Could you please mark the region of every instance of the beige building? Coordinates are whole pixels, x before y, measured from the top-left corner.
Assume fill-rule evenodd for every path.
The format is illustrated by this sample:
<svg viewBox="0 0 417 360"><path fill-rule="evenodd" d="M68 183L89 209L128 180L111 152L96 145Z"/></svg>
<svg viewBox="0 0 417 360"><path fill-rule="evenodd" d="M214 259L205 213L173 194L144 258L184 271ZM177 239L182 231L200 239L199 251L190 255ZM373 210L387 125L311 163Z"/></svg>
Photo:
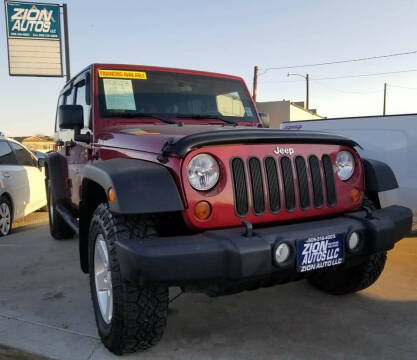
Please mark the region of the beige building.
<svg viewBox="0 0 417 360"><path fill-rule="evenodd" d="M35 136L31 136L33 137L28 137L21 140L21 143L26 147L31 150L34 150L43 152L47 152L54 149L55 144L53 140L49 138L43 138Z"/></svg>
<svg viewBox="0 0 417 360"><path fill-rule="evenodd" d="M259 112L268 114L263 118L264 126L272 128L279 128L282 123L286 121L297 121L310 120L321 119L325 118L319 115L318 115L316 110L308 110L304 108L304 102L293 102L285 100L280 101L262 102L257 102L257 108Z"/></svg>

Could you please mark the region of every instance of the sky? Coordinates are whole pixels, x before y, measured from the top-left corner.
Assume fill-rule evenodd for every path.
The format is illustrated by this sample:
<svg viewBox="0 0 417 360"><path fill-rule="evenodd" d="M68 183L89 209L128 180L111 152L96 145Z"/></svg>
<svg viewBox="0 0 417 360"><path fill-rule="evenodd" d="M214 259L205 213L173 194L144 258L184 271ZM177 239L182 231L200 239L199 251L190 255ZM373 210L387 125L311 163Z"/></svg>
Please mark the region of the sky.
<svg viewBox="0 0 417 360"><path fill-rule="evenodd" d="M69 17L71 68L73 75L90 63L101 62L153 65L210 71L242 76L252 88L253 68L256 64L262 69L351 59L417 50L417 0L359 0L345 1L323 0L260 0L254 1L220 0L202 1L198 0L154 1L121 0L67 0ZM310 87L310 108L316 108L319 114L328 117L375 115L382 113L384 83L388 82L387 101L387 114L404 113L417 113L417 71L398 74L327 80L313 80L323 78L417 69L417 54L370 61L295 69L290 71L302 75L309 74L312 80ZM9 136L25 136L37 134L52 135L58 93L65 83L65 78L9 77L8 72L4 9L0 6L0 130ZM305 101L305 81L300 77L287 77L288 70L260 70L258 101L286 100Z"/></svg>

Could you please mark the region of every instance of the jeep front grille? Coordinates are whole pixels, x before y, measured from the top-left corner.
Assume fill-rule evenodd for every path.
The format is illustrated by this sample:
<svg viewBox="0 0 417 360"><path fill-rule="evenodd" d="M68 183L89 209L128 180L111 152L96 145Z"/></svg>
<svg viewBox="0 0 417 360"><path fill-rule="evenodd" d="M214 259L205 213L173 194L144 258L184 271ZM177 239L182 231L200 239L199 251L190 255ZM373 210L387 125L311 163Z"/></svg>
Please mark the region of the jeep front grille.
<svg viewBox="0 0 417 360"><path fill-rule="evenodd" d="M310 194L307 173L306 163L303 157L297 156L295 159L295 163L297 175L298 183L298 190L299 194L300 208L304 209L308 209L310 206Z"/></svg>
<svg viewBox="0 0 417 360"><path fill-rule="evenodd" d="M274 157L265 157L262 162L258 157L251 157L245 162L242 158L236 157L231 162L231 173L233 178L235 209L237 215L242 217L247 216L251 207L255 215L262 215L268 206L268 212L275 213L280 212L283 205L288 212L296 211L297 207L303 210L307 210L312 207L317 208L322 208L324 204L324 194L326 194L326 202L329 207L335 206L337 202L337 196L332 162L329 155L323 155L321 161L314 155L310 155L307 160L301 156L297 156L293 160L286 156L282 156L278 162ZM251 205L249 201L248 189L251 194ZM298 193L298 203L296 197Z"/></svg>
<svg viewBox="0 0 417 360"><path fill-rule="evenodd" d="M234 184L235 206L236 211L239 216L246 216L249 211L248 197L247 190L247 182L244 163L242 159L238 158L234 158L231 163Z"/></svg>
<svg viewBox="0 0 417 360"><path fill-rule="evenodd" d="M337 199L334 177L333 167L331 159L329 155L323 155L322 159L324 170L326 186L327 200L327 204L331 207L336 205Z"/></svg>
<svg viewBox="0 0 417 360"><path fill-rule="evenodd" d="M309 162L311 174L312 187L313 193L313 201L314 205L316 208L320 208L323 206L324 202L322 182L319 159L315 155L311 155L309 158Z"/></svg>
<svg viewBox="0 0 417 360"><path fill-rule="evenodd" d="M277 213L281 208L281 204L280 187L279 183L277 167L275 159L271 157L267 157L265 160L265 167L267 178L267 183L269 200L270 210L273 213Z"/></svg>
<svg viewBox="0 0 417 360"><path fill-rule="evenodd" d="M296 205L295 190L294 183L294 179L291 161L288 157L281 157L281 168L283 180L284 188L284 197L286 208L289 212L295 210Z"/></svg>
<svg viewBox="0 0 417 360"><path fill-rule="evenodd" d="M263 178L262 173L261 164L258 158L253 157L249 159L249 168L251 184L253 209L256 215L261 215L265 210L265 202L263 182Z"/></svg>

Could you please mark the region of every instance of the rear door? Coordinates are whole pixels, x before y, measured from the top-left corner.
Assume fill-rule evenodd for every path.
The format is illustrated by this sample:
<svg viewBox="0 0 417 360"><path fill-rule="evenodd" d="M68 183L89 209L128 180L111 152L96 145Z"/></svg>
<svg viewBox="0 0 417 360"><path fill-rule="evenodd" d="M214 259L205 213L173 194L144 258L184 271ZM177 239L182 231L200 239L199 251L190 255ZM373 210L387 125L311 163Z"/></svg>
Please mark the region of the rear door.
<svg viewBox="0 0 417 360"><path fill-rule="evenodd" d="M25 207L24 216L46 205L45 179L44 168L39 168L37 161L30 151L29 151L19 144L12 142L10 143L17 159L18 164L23 168L27 179L28 195L28 201Z"/></svg>
<svg viewBox="0 0 417 360"><path fill-rule="evenodd" d="M22 166L19 166L15 155L8 141L4 140L0 140L0 195L5 193L9 194L12 200L13 212L13 220L17 220L24 215L24 211L29 199L28 182L25 170Z"/></svg>

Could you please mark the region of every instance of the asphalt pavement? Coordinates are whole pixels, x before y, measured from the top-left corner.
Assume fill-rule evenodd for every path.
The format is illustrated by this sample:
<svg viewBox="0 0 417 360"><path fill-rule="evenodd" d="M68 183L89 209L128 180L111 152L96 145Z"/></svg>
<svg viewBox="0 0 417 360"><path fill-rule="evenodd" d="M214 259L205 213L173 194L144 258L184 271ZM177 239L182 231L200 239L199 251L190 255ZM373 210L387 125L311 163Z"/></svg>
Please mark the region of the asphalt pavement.
<svg viewBox="0 0 417 360"><path fill-rule="evenodd" d="M123 359L217 359L413 359L417 357L417 238L406 238L390 253L386 269L377 284L360 293L341 297L323 294L309 286L305 281L219 298L212 298L199 294L184 294L171 304L166 332L160 344L148 351L123 357ZM36 221L26 219L26 223L19 224L12 235L0 239L0 359L33 359L36 355L21 355L25 352L52 359L117 359L103 347L98 337L89 293L88 278L79 268L77 240L57 241L50 238L46 213L35 213Z"/></svg>

